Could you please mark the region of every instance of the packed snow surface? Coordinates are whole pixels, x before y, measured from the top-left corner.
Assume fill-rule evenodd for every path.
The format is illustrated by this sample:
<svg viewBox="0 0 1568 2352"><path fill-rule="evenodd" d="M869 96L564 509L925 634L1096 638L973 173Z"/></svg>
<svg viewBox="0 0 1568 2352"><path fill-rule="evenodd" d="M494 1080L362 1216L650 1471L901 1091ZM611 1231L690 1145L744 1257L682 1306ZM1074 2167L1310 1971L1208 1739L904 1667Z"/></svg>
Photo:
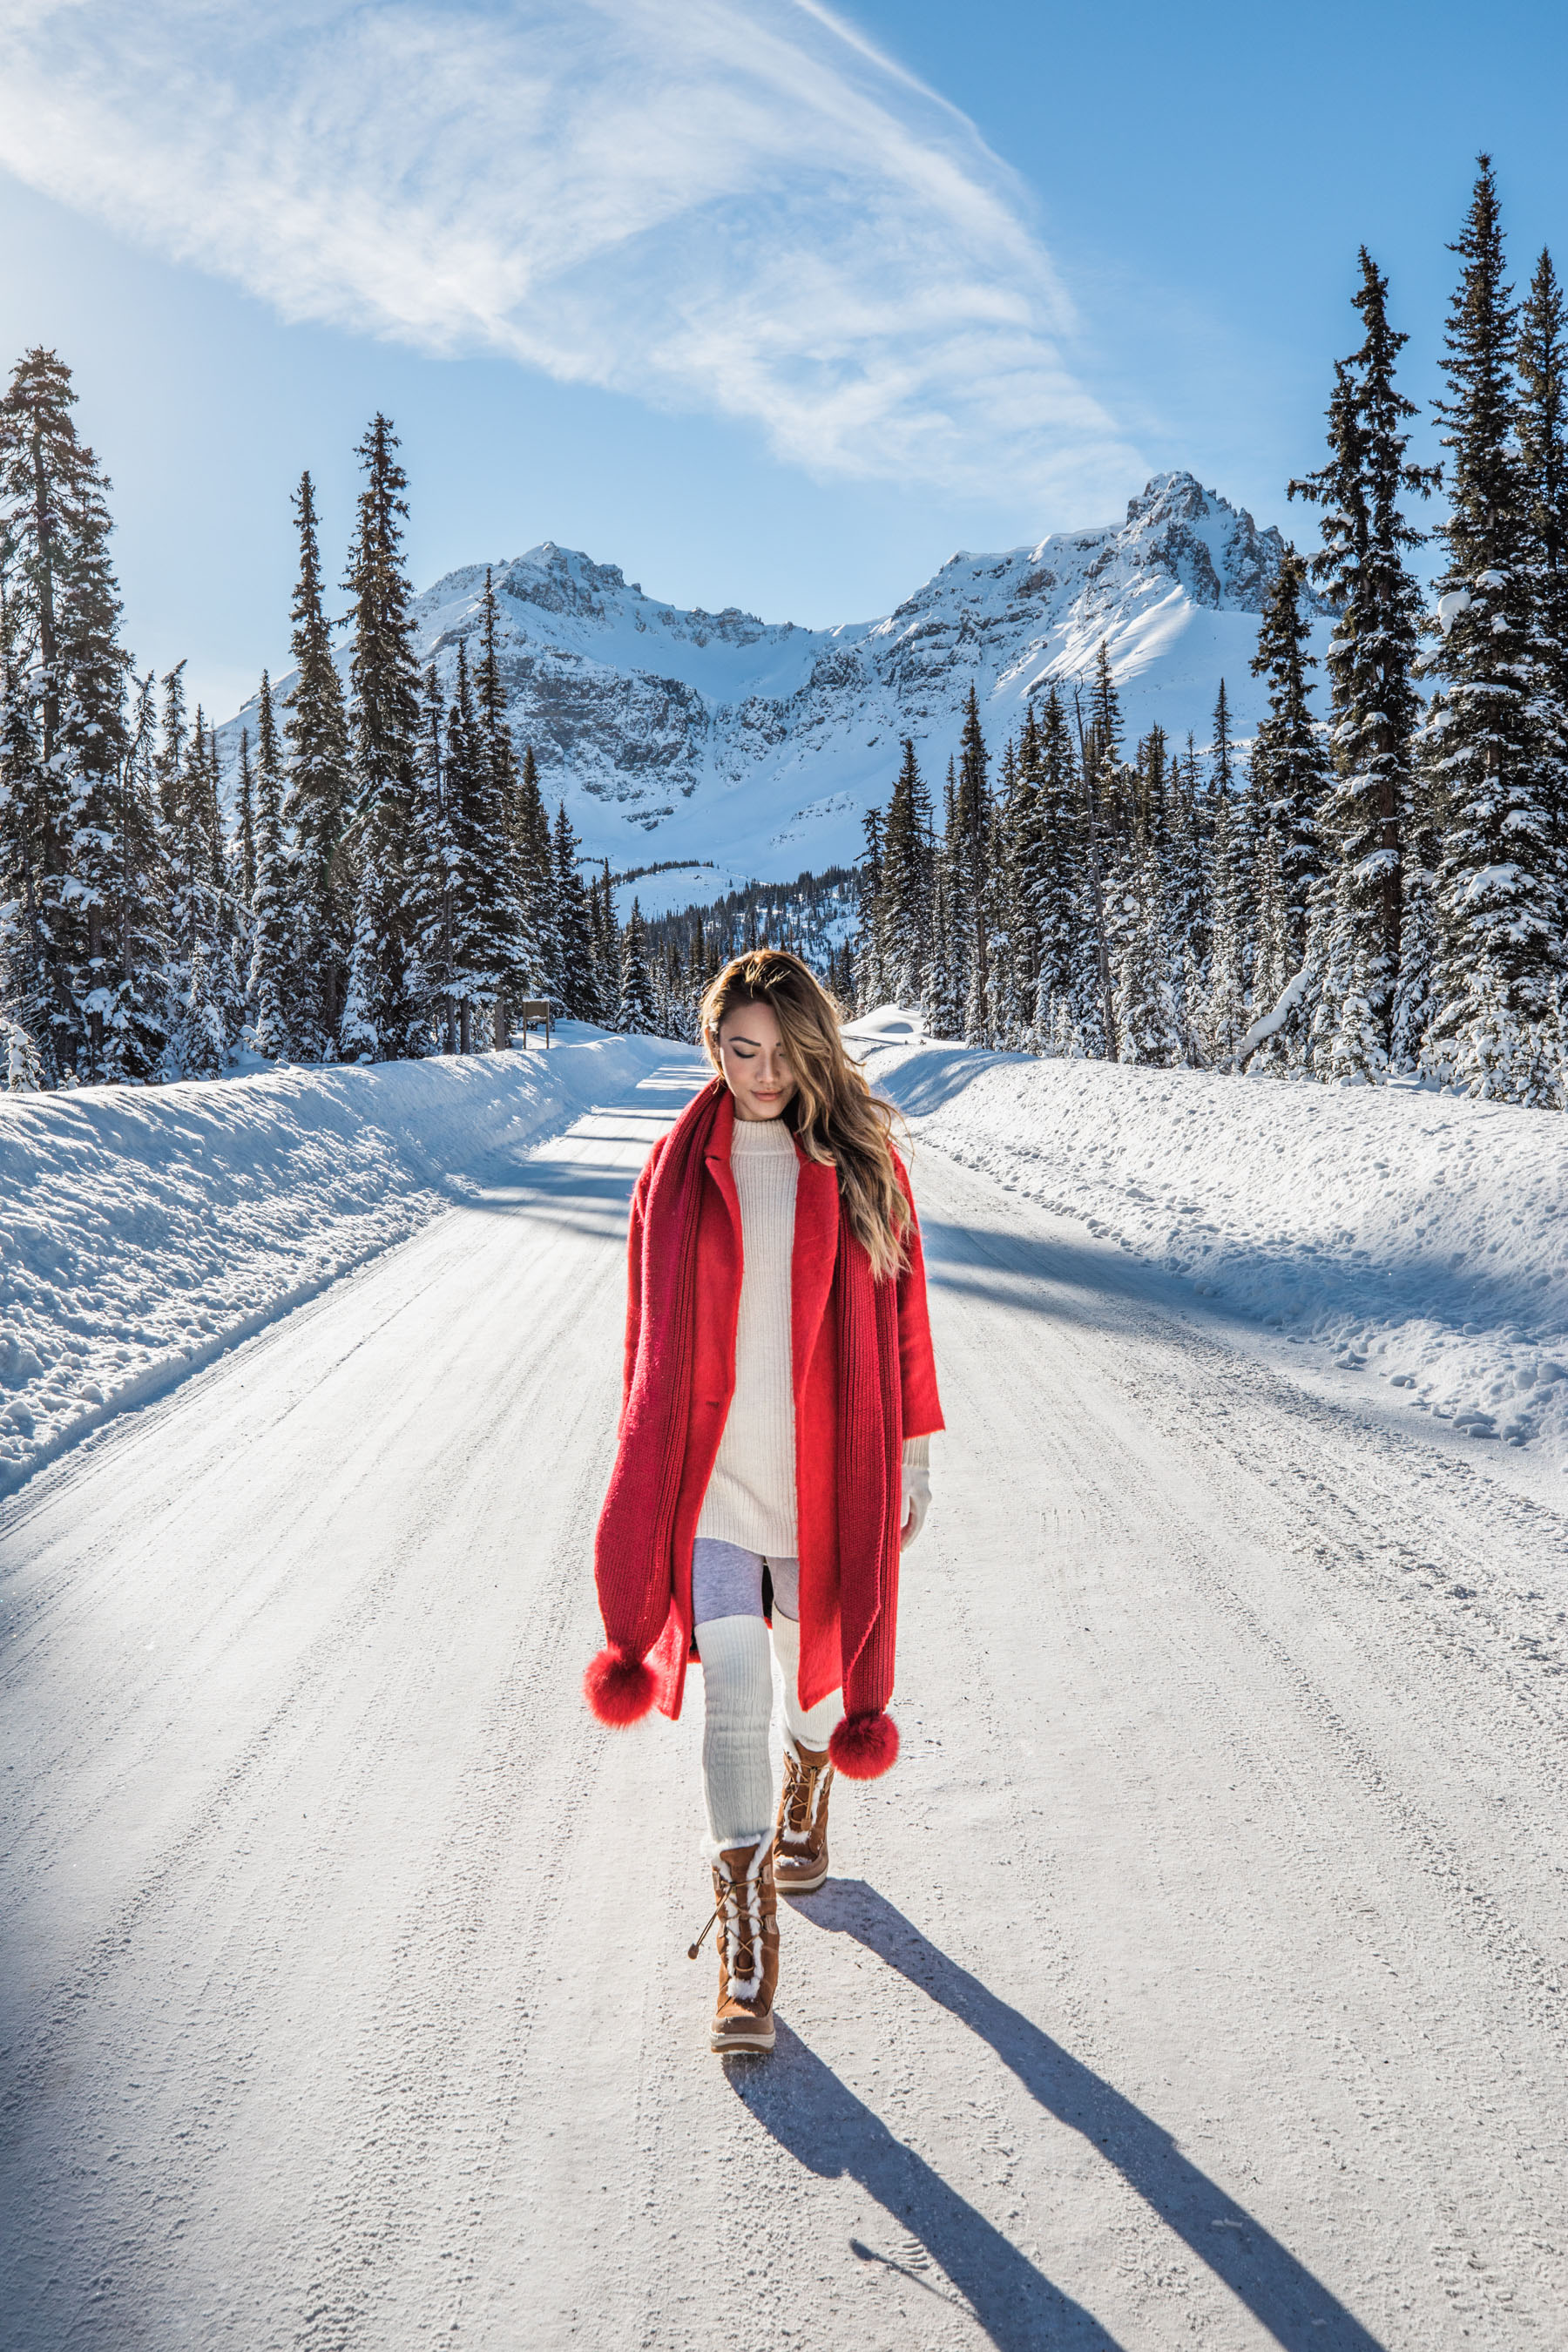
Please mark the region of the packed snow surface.
<svg viewBox="0 0 1568 2352"><path fill-rule="evenodd" d="M1336 1088L1198 1072L992 1055L919 1037L918 1017L887 1006L853 1027L871 1044L868 1073L942 1150L1194 1284L1196 1291L1283 1333L1323 1344L1342 1367L1380 1376L1410 1404L1476 1437L1538 1447L1568 1462L1568 1132L1561 1116L1396 1087Z"/></svg>
<svg viewBox="0 0 1568 2352"><path fill-rule="evenodd" d="M619 1403L627 1195L646 1152L702 1076L689 1050L618 1091L610 1048L558 1061L607 1091L564 1132L509 1153L475 1111L473 1186L405 1242L48 1466L0 1509L0 2335L7 2352L1547 2352L1568 2342L1563 2215L1568 1544L1563 1514L1489 1475L1501 1451L1390 1426L1284 1378L1221 1324L1172 1310L1174 1278L919 1139L913 1160L946 1431L934 1440L931 1518L900 1566L895 1771L832 1790L828 1883L781 1912L782 1967L773 2056L721 2062L707 2048L718 1961L685 1956L712 1902L701 1850L700 1674L681 1717L606 1733L583 1706L581 1670L601 1638L589 1567ZM435 1200L458 1143L420 1113L415 1144L382 1147ZM411 1101L483 1104L498 1070L410 1072ZM198 1143L230 1150L215 1087L184 1181L204 1199Z"/></svg>
<svg viewBox="0 0 1568 2352"><path fill-rule="evenodd" d="M646 1040L610 1038L571 1025L558 1048L356 1068L286 1068L224 1081L0 1097L0 1493L79 1434L394 1243L475 1190L475 1169L498 1150L515 1148L569 1118L601 1093L633 1082L660 1050Z"/></svg>

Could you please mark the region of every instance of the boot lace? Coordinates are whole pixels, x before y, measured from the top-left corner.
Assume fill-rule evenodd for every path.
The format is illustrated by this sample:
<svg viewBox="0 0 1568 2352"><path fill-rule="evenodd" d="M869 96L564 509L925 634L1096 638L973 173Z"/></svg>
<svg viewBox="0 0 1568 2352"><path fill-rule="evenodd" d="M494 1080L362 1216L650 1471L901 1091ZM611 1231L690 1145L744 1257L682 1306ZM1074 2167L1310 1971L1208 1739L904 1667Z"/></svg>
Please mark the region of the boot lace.
<svg viewBox="0 0 1568 2352"><path fill-rule="evenodd" d="M779 1832L780 1845L808 1847L813 1843L822 1802L831 1780L831 1765L810 1765L792 1755L786 1754L785 1762L787 1775L783 1823Z"/></svg>

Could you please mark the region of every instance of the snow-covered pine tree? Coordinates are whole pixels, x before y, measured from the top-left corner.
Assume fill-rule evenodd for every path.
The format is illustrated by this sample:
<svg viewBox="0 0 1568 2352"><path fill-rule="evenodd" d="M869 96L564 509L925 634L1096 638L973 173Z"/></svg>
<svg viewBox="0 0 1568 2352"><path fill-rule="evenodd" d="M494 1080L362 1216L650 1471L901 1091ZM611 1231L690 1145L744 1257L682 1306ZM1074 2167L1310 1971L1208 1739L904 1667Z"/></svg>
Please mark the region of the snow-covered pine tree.
<svg viewBox="0 0 1568 2352"><path fill-rule="evenodd" d="M953 913L954 875L948 845L954 829L955 786L951 761L944 793L946 820L942 840L934 845L932 866L932 913L931 953L925 972L921 1003L921 1018L930 1034L954 1041L962 1034L963 1000L956 978L960 963ZM849 1009L854 1010L855 992L851 987L845 1000Z"/></svg>
<svg viewBox="0 0 1568 2352"><path fill-rule="evenodd" d="M214 942L218 928L217 891L214 880L219 852L211 832L212 813L204 712L198 704L193 723L185 725L178 672L166 677L161 798L164 811L170 880L171 983L175 1009L164 1073L167 1077L216 1075L210 1039L209 1010L223 1029L221 976L215 971ZM200 1006L193 1020L193 986L198 947L201 950ZM170 757L176 741L182 746L177 769ZM194 1065L184 1059L187 1045L198 1057Z"/></svg>
<svg viewBox="0 0 1568 2352"><path fill-rule="evenodd" d="M247 906L253 906L256 894L256 816L255 779L250 752L249 727L242 727L237 773L237 870L236 877L238 891Z"/></svg>
<svg viewBox="0 0 1568 2352"><path fill-rule="evenodd" d="M933 935L931 976L927 989L928 1022L935 1034L956 1039L963 1034L963 1011L968 993L973 933L968 880L958 814L958 792L955 762L950 756L943 790L942 830L933 857Z"/></svg>
<svg viewBox="0 0 1568 2352"><path fill-rule="evenodd" d="M590 1001L598 1008L592 1017L609 1029L615 1026L619 1000L620 929L616 918L612 881L608 860L603 860L600 874L586 887L585 898Z"/></svg>
<svg viewBox="0 0 1568 2352"><path fill-rule="evenodd" d="M184 658L159 680L163 692L160 740L154 764L161 822L171 835L176 830L180 798L180 781L188 722L184 675L186 664Z"/></svg>
<svg viewBox="0 0 1568 2352"><path fill-rule="evenodd" d="M1089 731L1092 748L1092 765L1096 772L1105 773L1121 763L1124 727L1107 638L1101 637L1096 650L1094 680L1090 696Z"/></svg>
<svg viewBox="0 0 1568 2352"><path fill-rule="evenodd" d="M499 882L493 866L500 830L491 792L492 772L475 704L465 642L458 638L452 701L447 718L444 789L453 853L449 868L452 939L451 992L458 1003L459 1052L467 1055L489 1040L490 1011L500 990L512 940L508 919L514 909L502 876Z"/></svg>
<svg viewBox="0 0 1568 2352"><path fill-rule="evenodd" d="M541 993L546 984L543 941L536 929L520 820L521 776L509 721L500 659L498 606L491 571L488 566L481 606L481 651L473 683L486 778L487 861L491 873L491 926L499 983L494 1003L494 1044L502 1048L510 1039L516 1004Z"/></svg>
<svg viewBox="0 0 1568 2352"><path fill-rule="evenodd" d="M307 1059L336 1058L353 938L355 877L351 825L355 789L342 682L331 653L331 630L323 610L321 572L312 478L306 470L292 498L299 539L299 572L291 609L291 650L297 676L286 701L283 732L289 759L281 821L295 858L298 993L295 1049ZM361 554L365 552L363 513Z"/></svg>
<svg viewBox="0 0 1568 2352"><path fill-rule="evenodd" d="M1561 924L1568 890L1568 353L1563 296L1551 255L1543 249L1521 313L1516 357L1518 385L1516 429L1524 537L1523 562L1528 584L1531 709L1553 855L1553 889Z"/></svg>
<svg viewBox="0 0 1568 2352"><path fill-rule="evenodd" d="M105 1076L106 1013L113 998L104 930L113 892L114 810L124 746L124 704L130 661L118 639L121 608L109 551L108 485L92 453L75 433L70 371L53 352L35 347L17 362L0 406L0 596L4 604L8 709L5 741L7 817L0 835L8 871L0 879L25 941L26 993L42 1074L48 1084Z"/></svg>
<svg viewBox="0 0 1568 2352"><path fill-rule="evenodd" d="M281 818L283 775L269 676L263 670L258 700L256 786L256 878L252 901L254 938L248 981L256 1050L279 1062L295 1057L298 1048L292 1014L296 984L295 876L284 839Z"/></svg>
<svg viewBox="0 0 1568 2352"><path fill-rule="evenodd" d="M14 594L7 572L0 566L0 1003L10 1024L5 1050L27 1091L54 1085L59 1074L53 1059L47 931L38 889L38 814L41 803L38 754L29 684L32 669L25 604Z"/></svg>
<svg viewBox="0 0 1568 2352"><path fill-rule="evenodd" d="M461 856L447 787L446 701L436 665L431 661L423 675L416 757L416 803L411 892L414 932L414 985L436 1051L454 1055L458 1050L457 967L454 917L455 885Z"/></svg>
<svg viewBox="0 0 1568 2352"><path fill-rule="evenodd" d="M114 819L113 881L106 934L112 968L105 982L113 993L105 1014L104 1076L111 1081L147 1083L163 1063L174 1016L170 1000L172 946L167 926L166 880L155 778L156 719L154 675L138 680L120 772Z"/></svg>
<svg viewBox="0 0 1568 2352"><path fill-rule="evenodd" d="M1257 864L1254 897L1256 929L1250 1011L1252 1024L1278 1011L1289 983L1300 972L1305 944L1304 933L1298 943L1292 932L1292 909L1285 885L1279 840L1271 825L1264 830ZM1248 1060L1248 1069L1281 1076L1291 1075L1304 1060L1310 1009L1297 1003L1283 1024L1260 1042Z"/></svg>
<svg viewBox="0 0 1568 2352"><path fill-rule="evenodd" d="M252 953L250 906L239 896L239 861L237 845L226 839L222 807L222 777L216 726L206 731L207 794L210 829L214 846L215 917L213 940L217 995L229 1052L241 1041L247 1020L247 979Z"/></svg>
<svg viewBox="0 0 1568 2352"><path fill-rule="evenodd" d="M1209 786L1211 797L1230 801L1235 796L1235 757L1226 684L1223 676L1219 681L1213 719L1209 754ZM1238 848L1250 850L1250 845L1242 842L1237 828L1233 825L1233 845Z"/></svg>
<svg viewBox="0 0 1568 2352"><path fill-rule="evenodd" d="M924 971L931 954L931 891L930 796L921 772L911 738L903 738L901 765L889 803L883 840L881 880L884 977L892 1000L908 1007L920 1003Z"/></svg>
<svg viewBox="0 0 1568 2352"><path fill-rule="evenodd" d="M1325 1075L1331 1084L1380 1084L1386 1075L1387 1058L1383 1040L1384 1019L1373 1001L1372 974L1375 960L1381 973L1381 962L1363 924L1353 933L1349 985L1340 1001L1338 1020L1330 1040Z"/></svg>
<svg viewBox="0 0 1568 2352"><path fill-rule="evenodd" d="M563 921L551 825L541 792L534 750L530 743L524 749L513 808L513 853L522 909L523 933L536 958L532 993L563 1003L567 998ZM589 937L586 896L576 864L577 849L574 842L572 853L575 953L579 969L592 972L592 950L582 944ZM576 1017L602 1018L602 1008Z"/></svg>
<svg viewBox="0 0 1568 2352"><path fill-rule="evenodd" d="M352 599L351 733L353 792L360 828L355 924L349 996L353 1007L354 1037L344 1039L345 1056L359 1059L400 1059L420 1052L424 1027L414 987L411 886L418 685L409 616L412 593L402 559L407 478L395 454L400 445L389 421L378 412L357 449L366 481L358 499L356 536L344 584Z"/></svg>
<svg viewBox="0 0 1568 2352"><path fill-rule="evenodd" d="M988 860L992 963L989 1018L993 1040L1005 1050L1027 1050L1033 1044L1039 962L1039 942L1034 910L1039 860L1037 791L1035 777L1037 754L1032 716L1026 720L1022 748L1009 737L1004 750L998 790L993 800L991 816L993 847Z"/></svg>
<svg viewBox="0 0 1568 2352"><path fill-rule="evenodd" d="M619 990L616 1026L622 1034L658 1034L653 989L647 964L646 929L636 897L621 937Z"/></svg>
<svg viewBox="0 0 1568 2352"><path fill-rule="evenodd" d="M865 812L862 822L866 845L859 862L858 922L856 943L856 977L858 1009L862 1014L888 1002L888 974L886 965L886 931L887 911L883 886L883 814L875 805ZM746 941L747 950L755 945L754 909L747 908L754 932Z"/></svg>
<svg viewBox="0 0 1568 2352"><path fill-rule="evenodd" d="M1194 741L1189 734L1185 755L1171 759L1166 772L1164 860L1168 923L1173 971L1190 1059L1200 1066L1203 1058L1198 1035L1208 948L1206 887L1206 832Z"/></svg>
<svg viewBox="0 0 1568 2352"><path fill-rule="evenodd" d="M1217 799L1214 809L1205 894L1209 910L1209 946L1203 992L1193 1027L1203 1057L1211 1067L1233 1066L1237 1051L1248 1024L1245 960L1247 925L1247 901L1237 845L1237 811L1234 797Z"/></svg>
<svg viewBox="0 0 1568 2352"><path fill-rule="evenodd" d="M1034 868L1032 917L1037 951L1034 1022L1037 1036L1054 1034L1054 1004L1068 1004L1079 961L1092 951L1080 929L1083 873L1080 797L1071 740L1059 696L1052 685L1032 739L1035 770Z"/></svg>
<svg viewBox="0 0 1568 2352"><path fill-rule="evenodd" d="M1318 829L1319 808L1329 781L1329 762L1310 709L1306 672L1316 665L1307 649L1311 629L1302 608L1306 566L1293 548L1287 547L1263 611L1252 672L1267 680L1268 709L1253 741L1252 770L1263 833L1273 835L1282 896L1284 951L1292 972L1300 967L1314 892L1322 876L1324 864Z"/></svg>
<svg viewBox="0 0 1568 2352"><path fill-rule="evenodd" d="M171 1055L177 1076L191 1078L210 1078L222 1076L226 1066L227 1048L224 1013L215 988L211 941L207 936L197 935L188 961L183 1006L172 1037Z"/></svg>
<svg viewBox="0 0 1568 2352"><path fill-rule="evenodd" d="M605 866L602 904L596 919L579 869L580 845L563 802L559 803L552 845L554 919L560 956L560 994L568 1016L612 1027L616 1024L619 998L620 940L616 928L607 860Z"/></svg>
<svg viewBox="0 0 1568 2352"><path fill-rule="evenodd" d="M1326 892L1333 897L1323 973L1332 982L1332 1001L1313 1026L1326 1051L1359 964L1381 1045L1387 1049L1400 962L1405 863L1412 791L1412 740L1420 708L1413 679L1422 594L1405 558L1425 540L1405 520L1402 500L1431 494L1438 473L1408 462L1405 422L1417 412L1394 385L1397 356L1407 339L1388 323L1386 280L1363 247L1359 255L1361 284L1352 300L1363 324L1363 341L1348 360L1337 363L1328 417L1329 459L1315 473L1289 483L1289 493L1320 506L1322 548L1307 567L1337 614L1326 657L1332 709L1331 746L1334 772L1320 817ZM1352 878L1342 888L1339 868Z"/></svg>
<svg viewBox="0 0 1568 2352"><path fill-rule="evenodd" d="M1137 854L1131 871L1132 892L1137 901L1137 913L1129 924L1119 961L1116 996L1118 1054L1122 1062L1165 1067L1179 1066L1185 1057L1182 1028L1170 978L1170 950L1166 936L1163 884L1152 845L1145 845Z"/></svg>
<svg viewBox="0 0 1568 2352"><path fill-rule="evenodd" d="M1095 706L1087 720L1079 683L1072 684L1072 699L1078 746L1078 774L1082 810L1083 877L1079 921L1079 935L1089 943L1089 952L1080 957L1074 982L1072 1015L1089 1058L1117 1058L1117 1043L1110 894L1115 877L1108 867L1115 863L1116 849L1105 827L1111 796L1107 781L1107 761L1113 774L1121 728L1120 704L1105 640L1101 641L1097 658Z"/></svg>
<svg viewBox="0 0 1568 2352"><path fill-rule="evenodd" d="M966 1043L984 1045L991 1043L988 932L989 901L990 796L987 775L990 756L984 740L975 687L971 682L961 738L955 810L959 856L963 872L966 908L971 927L963 1031Z"/></svg>
<svg viewBox="0 0 1568 2352"><path fill-rule="evenodd" d="M1513 1025L1529 1024L1542 1012L1562 940L1547 773L1549 761L1531 705L1534 673L1524 488L1513 444L1515 311L1504 277L1502 232L1490 160L1483 155L1458 252L1464 264L1447 332L1448 397L1437 406L1448 451L1449 512L1440 530L1449 559L1436 585L1444 631L1435 660L1444 682L1423 733L1423 752L1444 819L1436 895L1442 969L1449 994L1435 1024L1438 1040L1461 1040L1472 1021L1490 1038L1495 1027L1497 986Z"/></svg>

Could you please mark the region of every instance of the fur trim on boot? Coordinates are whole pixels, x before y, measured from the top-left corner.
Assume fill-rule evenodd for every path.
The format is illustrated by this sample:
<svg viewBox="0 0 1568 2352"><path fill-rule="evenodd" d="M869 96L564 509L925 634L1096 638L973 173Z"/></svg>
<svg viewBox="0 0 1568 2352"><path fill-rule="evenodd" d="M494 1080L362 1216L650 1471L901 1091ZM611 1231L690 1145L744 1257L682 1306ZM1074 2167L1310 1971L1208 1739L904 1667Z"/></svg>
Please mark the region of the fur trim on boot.
<svg viewBox="0 0 1568 2352"><path fill-rule="evenodd" d="M719 1924L720 1979L718 2000L710 2033L710 2048L721 2054L731 2052L770 2053L775 2044L773 2009L779 1969L779 1942L770 1838L763 1837L754 1846L733 1848L721 1853L713 1863L715 1911L708 1925ZM688 1954L695 1958L708 1930L706 1927Z"/></svg>
<svg viewBox="0 0 1568 2352"><path fill-rule="evenodd" d="M784 1773L773 1845L773 1862L778 1893L791 1897L818 1891L828 1874L827 1817L834 1767L826 1757L819 1762L807 1762L793 1738L786 1733L784 1744Z"/></svg>

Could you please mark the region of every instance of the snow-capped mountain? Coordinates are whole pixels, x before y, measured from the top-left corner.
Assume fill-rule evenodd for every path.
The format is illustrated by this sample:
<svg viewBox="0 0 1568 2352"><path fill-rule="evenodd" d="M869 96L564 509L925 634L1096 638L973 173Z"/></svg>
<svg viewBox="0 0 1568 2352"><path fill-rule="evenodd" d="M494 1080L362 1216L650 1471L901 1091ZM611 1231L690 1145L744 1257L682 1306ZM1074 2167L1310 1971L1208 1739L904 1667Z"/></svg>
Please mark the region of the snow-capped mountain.
<svg viewBox="0 0 1568 2352"><path fill-rule="evenodd" d="M1154 477L1119 524L1054 533L1037 544L994 555L958 554L887 618L821 630L766 623L736 609L684 611L649 596L617 568L548 542L492 569L501 615L503 671L516 740L533 744L547 799L564 797L586 851L619 868L701 859L704 873L648 877L644 908L704 898L745 877L782 878L857 856L863 809L889 793L902 734L910 733L936 793L974 684L989 743L998 751L1046 681L1088 680L1101 637L1107 639L1132 740L1155 718L1178 742L1189 730L1205 744L1218 683L1225 677L1238 737L1249 734L1262 698L1249 670L1259 614L1283 552L1283 540L1184 471ZM420 654L449 675L458 640L476 636L486 566L451 572L416 603Z"/></svg>

